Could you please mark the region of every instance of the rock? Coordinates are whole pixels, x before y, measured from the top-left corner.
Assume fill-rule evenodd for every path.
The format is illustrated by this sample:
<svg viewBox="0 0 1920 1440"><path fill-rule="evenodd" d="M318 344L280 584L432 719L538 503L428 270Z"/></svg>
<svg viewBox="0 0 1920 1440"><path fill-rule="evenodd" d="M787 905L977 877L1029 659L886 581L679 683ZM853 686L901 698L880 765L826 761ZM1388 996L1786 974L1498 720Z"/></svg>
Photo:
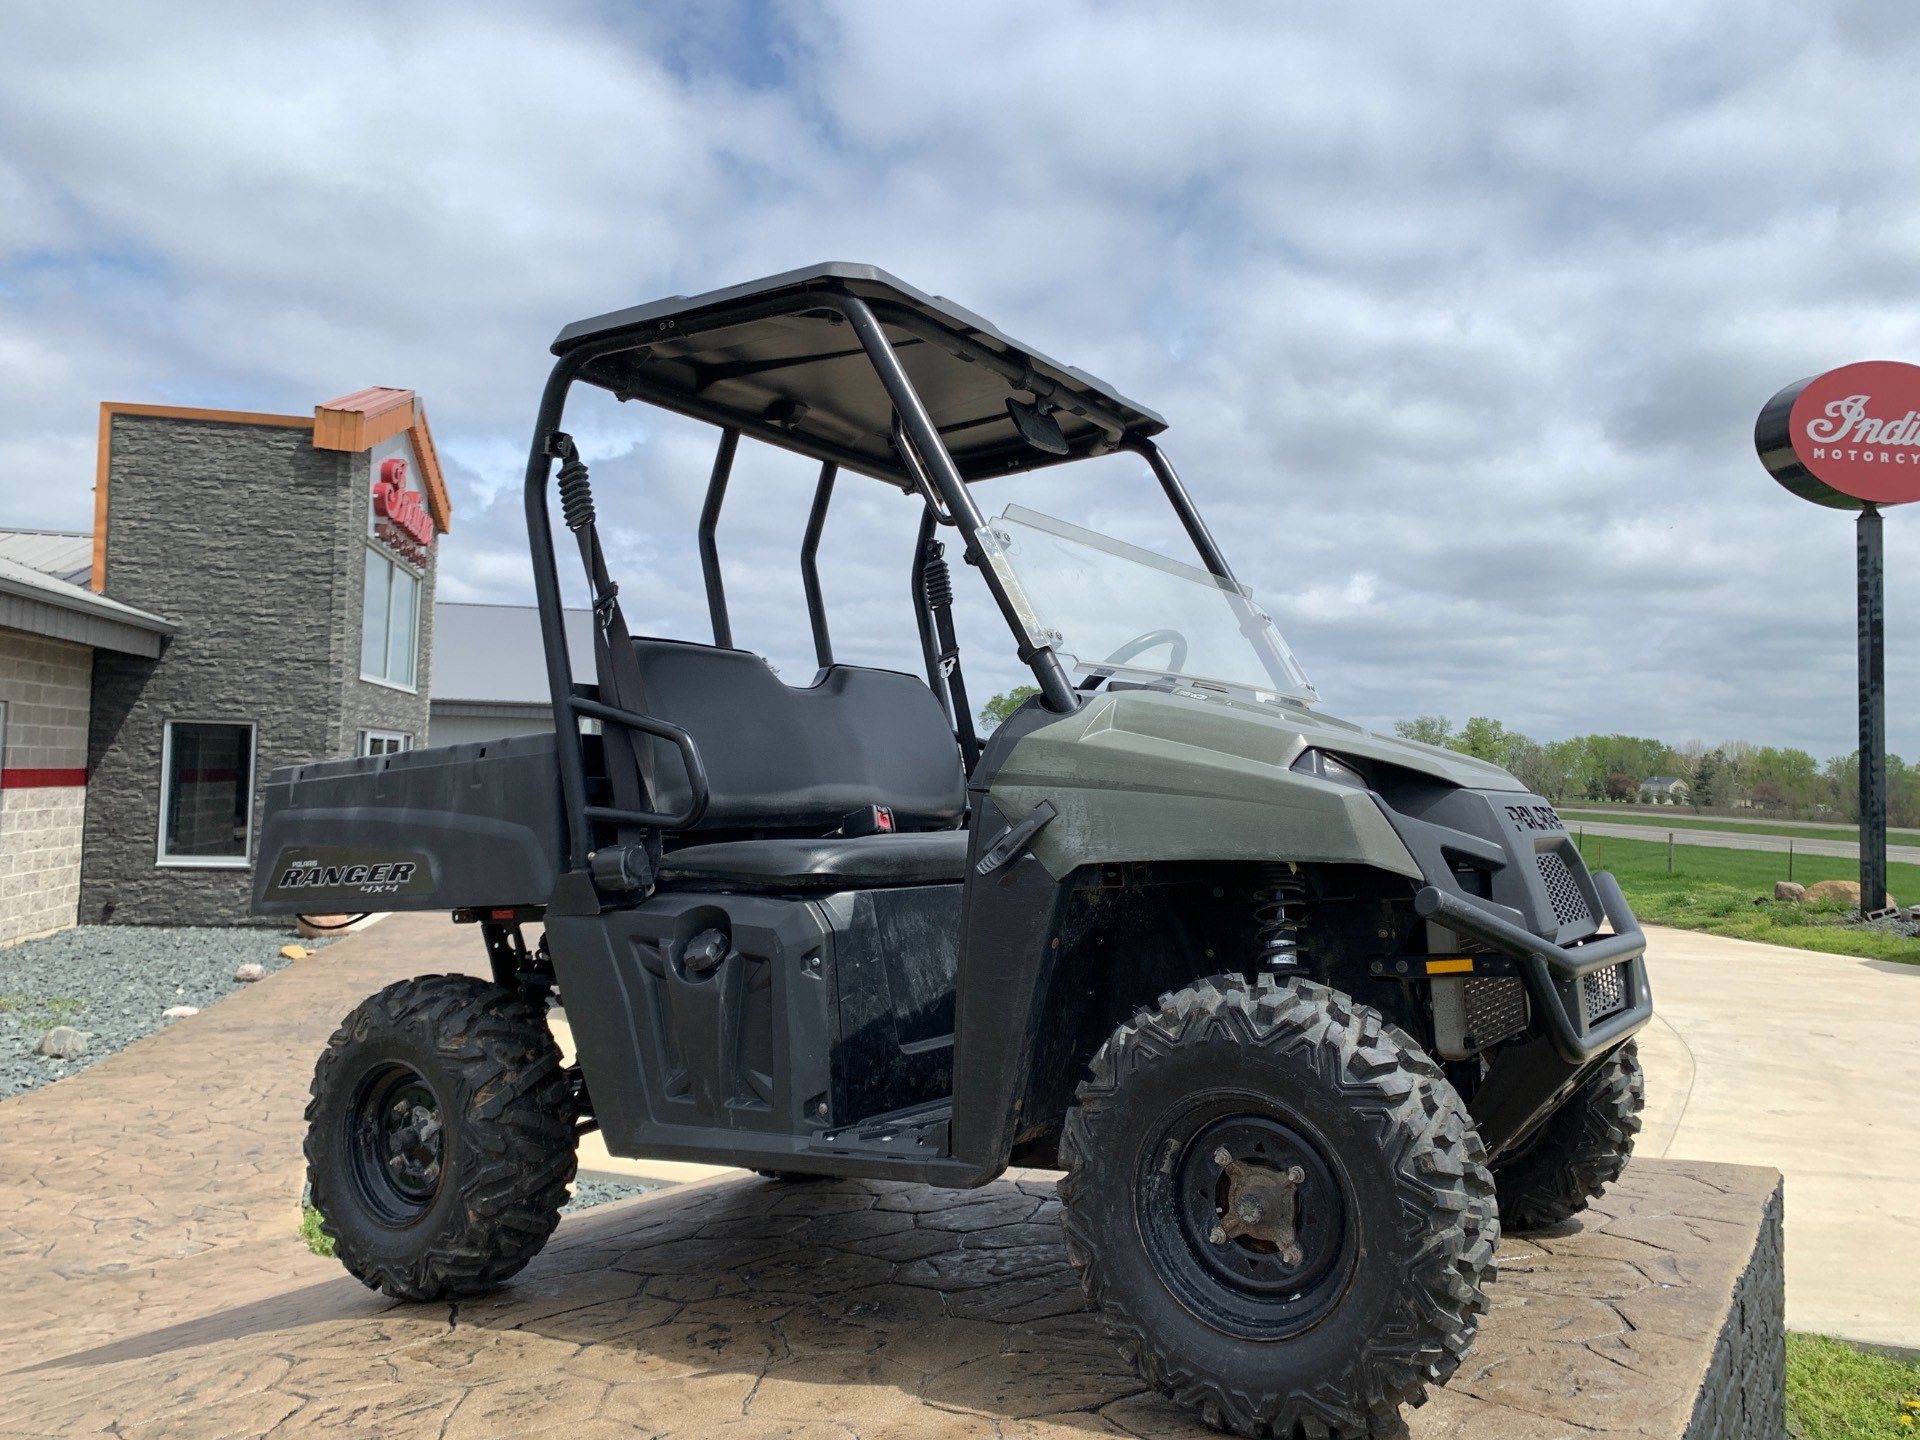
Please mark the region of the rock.
<svg viewBox="0 0 1920 1440"><path fill-rule="evenodd" d="M311 957L315 952L305 947L295 944L290 944L281 948L279 952L281 957L290 960L299 960ZM243 966L242 969L251 969L258 970L262 967L257 966ZM262 978L258 975L250 977L237 977L255 979Z"/></svg>
<svg viewBox="0 0 1920 1440"><path fill-rule="evenodd" d="M198 1007L187 1005L178 1005L168 1008L162 1012L162 1018L170 1020L190 1017L199 1013Z"/></svg>
<svg viewBox="0 0 1920 1440"><path fill-rule="evenodd" d="M1859 908L1861 900L1861 887L1857 881L1845 880L1825 880L1806 887L1805 899L1810 902L1840 902ZM1893 898L1889 895L1884 898L1884 905L1888 908L1898 908Z"/></svg>
<svg viewBox="0 0 1920 1440"><path fill-rule="evenodd" d="M246 963L241 965L235 970L233 978L237 981L248 983L256 982L265 978L267 972L263 966L257 963Z"/></svg>
<svg viewBox="0 0 1920 1440"><path fill-rule="evenodd" d="M1776 882L1774 889L1774 900L1797 903L1805 901L1808 897L1807 888L1795 882L1782 880Z"/></svg>
<svg viewBox="0 0 1920 1440"><path fill-rule="evenodd" d="M1841 902L1858 906L1861 892L1858 882L1843 880L1827 880L1818 882L1806 888L1804 899L1811 902Z"/></svg>
<svg viewBox="0 0 1920 1440"><path fill-rule="evenodd" d="M355 927L349 922L354 922L356 917L350 914L297 916L296 932L302 939L328 938L343 934Z"/></svg>
<svg viewBox="0 0 1920 1440"><path fill-rule="evenodd" d="M36 1054L57 1059L68 1060L85 1056L88 1052L91 1034L71 1026L61 1025L53 1028L44 1034L36 1046Z"/></svg>

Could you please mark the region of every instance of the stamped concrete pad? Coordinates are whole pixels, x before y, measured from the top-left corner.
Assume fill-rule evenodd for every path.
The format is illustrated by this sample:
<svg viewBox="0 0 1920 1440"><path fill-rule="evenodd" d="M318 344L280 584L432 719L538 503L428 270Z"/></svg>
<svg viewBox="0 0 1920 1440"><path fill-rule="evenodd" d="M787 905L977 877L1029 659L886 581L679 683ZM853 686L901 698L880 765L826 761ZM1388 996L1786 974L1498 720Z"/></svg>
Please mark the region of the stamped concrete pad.
<svg viewBox="0 0 1920 1440"><path fill-rule="evenodd" d="M1181 1410L1145 1392L1089 1313L1060 1241L1052 1178L1025 1172L970 1193L870 1182L710 1181L569 1217L545 1255L499 1295L458 1305L394 1306L343 1277L218 1304L195 1321L150 1327L135 1312L118 1317L116 1338L0 1375L0 1432L46 1436L103 1432L145 1437L246 1434L464 1438L536 1436L929 1437L1195 1436L1205 1433ZM1776 1175L1746 1168L1668 1162L1640 1164L1584 1221L1503 1248L1492 1316L1454 1383L1411 1416L1414 1437L1778 1435L1749 1427L1770 1383L1747 1352L1780 1344ZM1730 1389L1736 1429L1701 1424ZM1771 1279L1753 1261L1772 1243Z"/></svg>

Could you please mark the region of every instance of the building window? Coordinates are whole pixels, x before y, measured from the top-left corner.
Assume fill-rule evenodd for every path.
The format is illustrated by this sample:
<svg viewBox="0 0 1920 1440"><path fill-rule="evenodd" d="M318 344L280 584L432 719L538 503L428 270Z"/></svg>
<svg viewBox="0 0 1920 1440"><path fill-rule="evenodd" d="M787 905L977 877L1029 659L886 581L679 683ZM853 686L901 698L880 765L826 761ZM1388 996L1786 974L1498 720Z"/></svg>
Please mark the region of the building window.
<svg viewBox="0 0 1920 1440"><path fill-rule="evenodd" d="M255 728L249 723L168 721L164 728L159 863L178 866L245 867L249 856Z"/></svg>
<svg viewBox="0 0 1920 1440"><path fill-rule="evenodd" d="M398 753L412 749L412 736L408 733L380 730L361 730L360 735L360 755L365 756L380 756Z"/></svg>
<svg viewBox="0 0 1920 1440"><path fill-rule="evenodd" d="M369 545L366 551L362 643L360 672L363 679L410 690L415 689L420 580L414 572Z"/></svg>

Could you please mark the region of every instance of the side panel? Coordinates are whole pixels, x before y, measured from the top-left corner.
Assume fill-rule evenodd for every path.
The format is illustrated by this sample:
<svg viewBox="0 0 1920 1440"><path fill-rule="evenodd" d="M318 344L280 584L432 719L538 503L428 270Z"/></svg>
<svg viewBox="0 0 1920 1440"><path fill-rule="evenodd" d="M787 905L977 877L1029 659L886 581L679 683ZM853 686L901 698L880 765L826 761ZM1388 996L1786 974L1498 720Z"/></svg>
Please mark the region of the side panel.
<svg viewBox="0 0 1920 1440"><path fill-rule="evenodd" d="M1004 1170L1020 1120L1014 1105L1024 1087L1039 1027L1046 1022L1039 1006L1051 947L1066 914L1071 892L1030 852L988 877L969 876L962 923L962 955L957 996L952 1135L953 1155L985 1181ZM984 790L974 791L970 867L1008 827L1007 818ZM981 769L992 760L991 747Z"/></svg>
<svg viewBox="0 0 1920 1440"><path fill-rule="evenodd" d="M1019 819L1045 798L1059 811L1032 851L1056 880L1083 865L1141 860L1274 860L1362 864L1417 879L1420 868L1366 793L1290 770L1292 763L1318 736L1287 712L1264 713L1261 707L1192 699L1153 692L1120 692L1098 695L1075 713L1036 728L1015 741L990 785L991 797L1009 819ZM1356 736L1344 733L1336 738L1357 749Z"/></svg>
<svg viewBox="0 0 1920 1440"><path fill-rule="evenodd" d="M611 1152L854 1173L844 1133L879 1115L944 1104L951 1092L960 885L851 891L806 899L683 891L657 895L638 908L595 915L547 914L547 938L595 1117ZM840 1156L825 1164L804 1164L807 1154ZM919 1159L944 1160L944 1144Z"/></svg>
<svg viewBox="0 0 1920 1440"><path fill-rule="evenodd" d="M269 777L254 880L253 912L266 915L311 914L373 910L439 910L548 903L565 841L552 733L281 768Z"/></svg>
<svg viewBox="0 0 1920 1440"><path fill-rule="evenodd" d="M832 998L828 959L830 933L821 912L809 901L733 895L659 894L641 908L592 916L548 914L547 933L560 992L596 1118L609 1149L617 1155L693 1156L794 1148L795 1138L827 1119ZM710 972L688 964L688 947L699 937L718 931L726 957Z"/></svg>

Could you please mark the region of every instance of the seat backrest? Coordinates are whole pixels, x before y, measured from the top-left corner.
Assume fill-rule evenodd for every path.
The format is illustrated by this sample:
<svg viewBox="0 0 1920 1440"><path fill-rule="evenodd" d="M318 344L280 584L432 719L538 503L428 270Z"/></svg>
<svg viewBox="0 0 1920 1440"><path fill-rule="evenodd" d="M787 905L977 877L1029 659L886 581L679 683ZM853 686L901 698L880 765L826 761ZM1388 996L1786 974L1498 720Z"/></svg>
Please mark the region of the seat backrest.
<svg viewBox="0 0 1920 1440"><path fill-rule="evenodd" d="M757 654L686 642L638 637L634 642L649 714L684 728L693 738L707 772L711 798L699 830L785 830L819 834L836 828L850 813L868 805L890 805L902 829L951 828L964 814L965 786L959 751L942 706L921 678L903 673L843 665L828 667L810 687L789 687ZM654 739L654 776L657 807L673 811L688 799L684 770L673 747Z"/></svg>

